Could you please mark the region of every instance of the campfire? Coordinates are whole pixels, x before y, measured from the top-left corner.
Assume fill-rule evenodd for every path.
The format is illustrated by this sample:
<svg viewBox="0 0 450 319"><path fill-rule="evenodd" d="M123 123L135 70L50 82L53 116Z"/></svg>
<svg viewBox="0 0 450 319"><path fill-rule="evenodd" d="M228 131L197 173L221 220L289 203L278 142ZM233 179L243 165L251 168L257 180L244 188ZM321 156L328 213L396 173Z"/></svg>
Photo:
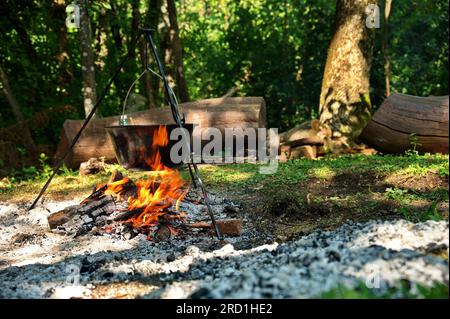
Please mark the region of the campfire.
<svg viewBox="0 0 450 319"><path fill-rule="evenodd" d="M147 235L150 240L155 238L159 239L176 236L182 226L193 228L211 228L210 223L200 222L186 224L187 218L189 212L182 208L182 203L190 189L190 185L186 185L180 173L177 169L167 167L161 160L161 149L167 146L169 140L166 126L162 125L153 133L152 151L145 160L151 170L147 179L134 181L130 178L122 175L119 171L114 171L107 182L96 186L92 193L77 205L67 207L61 211L51 214L48 218L50 228L57 233L77 236L92 230L102 233L126 233L125 238L130 238L139 233ZM240 235L240 222L227 220L219 222L220 227L229 234ZM202 199L196 195L188 200L193 204L198 206ZM227 229L230 225L234 225L232 230ZM140 156L145 156L143 150ZM231 209L224 206L223 209Z"/></svg>

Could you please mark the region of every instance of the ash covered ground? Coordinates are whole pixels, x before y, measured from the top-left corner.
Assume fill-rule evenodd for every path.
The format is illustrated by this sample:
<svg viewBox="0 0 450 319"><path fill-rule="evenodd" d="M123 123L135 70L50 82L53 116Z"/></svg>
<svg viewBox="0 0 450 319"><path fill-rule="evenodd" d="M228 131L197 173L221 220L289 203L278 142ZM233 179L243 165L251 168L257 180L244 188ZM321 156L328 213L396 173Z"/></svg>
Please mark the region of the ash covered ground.
<svg viewBox="0 0 450 319"><path fill-rule="evenodd" d="M220 245L210 230L184 229L176 236L161 241L149 240L146 235L138 234L134 236L124 235L119 226L117 231L109 234L94 230L79 236L70 236L52 233L48 228L47 215L77 203L82 199L56 202L45 202L29 212L25 209L29 203L17 204L0 203L0 298L307 298L316 297L337 286L357 287L363 283L372 287L375 294L382 295L392 288L407 285L411 292L417 293L417 285L431 286L437 283L448 284L449 271L448 258L449 238L448 221L430 221L415 224L402 220L356 223L348 222L333 231L318 231L281 244L253 225L251 213L240 210L238 204L225 200L218 194L212 196L216 218L241 218L243 222L243 234L238 237L228 237L226 245ZM190 221L207 221L208 217L203 206L185 203ZM230 205L238 209L224 209ZM199 194L189 194L194 198Z"/></svg>

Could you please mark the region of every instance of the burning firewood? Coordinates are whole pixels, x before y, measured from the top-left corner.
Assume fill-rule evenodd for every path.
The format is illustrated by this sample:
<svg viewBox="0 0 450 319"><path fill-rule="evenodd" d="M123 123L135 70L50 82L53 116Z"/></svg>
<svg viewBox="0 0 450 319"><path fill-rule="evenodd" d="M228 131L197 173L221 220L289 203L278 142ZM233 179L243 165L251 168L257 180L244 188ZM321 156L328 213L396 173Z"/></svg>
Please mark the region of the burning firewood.
<svg viewBox="0 0 450 319"><path fill-rule="evenodd" d="M149 239L162 240L167 240L176 235L186 221L186 205L182 203L189 190L185 185L185 181L177 170L165 166L161 160L160 147L166 145L169 141L166 127L161 127L154 133L152 145L153 152L146 159L147 163L153 170L147 179L133 180L116 170L112 174L106 183L99 184L93 189L92 193L77 205L71 206L48 217L48 223L53 231L61 233L78 235L90 230L94 227L99 231L113 235L120 235L127 239L139 233L145 234ZM225 235L238 236L242 233L242 222L238 220L223 220L218 222L219 228ZM210 204L226 205L223 199L210 196ZM203 224L192 224L188 227L214 229L210 224ZM198 201L190 201L196 205L205 205ZM230 207L233 214L237 213L236 208Z"/></svg>
<svg viewBox="0 0 450 319"><path fill-rule="evenodd" d="M101 184L96 187L93 191L91 195L84 199L80 204L86 204L98 200L107 195L115 196L117 200L124 200L128 198L136 195L136 186L132 180L127 177L123 177L119 171L115 171L111 176L107 184ZM118 179L119 177L123 178Z"/></svg>
<svg viewBox="0 0 450 319"><path fill-rule="evenodd" d="M137 208L139 209L130 210L126 208L124 208L124 209L116 211L109 216L109 219L115 221L123 221L128 220L134 216L134 215L142 213L143 209Z"/></svg>
<svg viewBox="0 0 450 319"><path fill-rule="evenodd" d="M101 199L104 195L104 193L107 189L107 185L106 184L102 186L94 189L91 195L90 195L86 198L80 203L82 205L87 204L94 201Z"/></svg>
<svg viewBox="0 0 450 319"><path fill-rule="evenodd" d="M116 204L112 196L105 196L102 198L87 204L72 205L60 211L50 214L47 219L50 229L69 234L79 234L90 229L95 225L99 226L103 225L106 221L107 216L114 212L117 208Z"/></svg>

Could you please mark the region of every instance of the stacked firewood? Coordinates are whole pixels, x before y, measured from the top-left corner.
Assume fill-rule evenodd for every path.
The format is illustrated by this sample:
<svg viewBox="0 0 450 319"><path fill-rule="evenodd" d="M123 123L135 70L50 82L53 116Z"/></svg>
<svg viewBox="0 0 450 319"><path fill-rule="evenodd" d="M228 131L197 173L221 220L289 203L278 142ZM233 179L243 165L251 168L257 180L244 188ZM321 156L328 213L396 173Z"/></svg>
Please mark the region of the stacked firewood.
<svg viewBox="0 0 450 319"><path fill-rule="evenodd" d="M327 132L320 127L320 122L316 119L311 121L305 122L285 132L280 134L280 140L279 157L280 161L284 161L303 157L305 158L312 159L325 154L324 143L325 137L327 136Z"/></svg>

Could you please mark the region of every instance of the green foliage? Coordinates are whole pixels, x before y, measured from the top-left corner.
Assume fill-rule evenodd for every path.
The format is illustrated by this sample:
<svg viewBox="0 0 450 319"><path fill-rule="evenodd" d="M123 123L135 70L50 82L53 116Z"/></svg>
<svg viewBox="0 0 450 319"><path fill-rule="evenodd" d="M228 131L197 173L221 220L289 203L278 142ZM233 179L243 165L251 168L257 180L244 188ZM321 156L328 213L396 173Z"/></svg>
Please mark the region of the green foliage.
<svg viewBox="0 0 450 319"><path fill-rule="evenodd" d="M204 1L185 0L177 2L180 36L183 44L185 71L191 98L196 99L220 96L233 86L239 87L238 96L263 96L267 102L268 125L283 130L303 121L317 116L322 77L328 47L332 34L335 5L333 1L279 0L214 0ZM0 2L0 29L0 61L26 118L52 107L67 105L72 107L69 111L51 115L50 125L33 130L33 136L39 144L55 146L59 139L62 123L69 118L75 119L84 117L82 102L82 82L78 30L65 30L65 8L50 0L25 2L7 0ZM442 95L448 93L448 1L412 1L394 1L390 20L389 51L392 68L392 91L416 95ZM131 1L115 0L111 1L88 1L91 24L97 86L97 94L101 92L131 42L132 33ZM106 116L119 114L126 90L139 73L141 66L137 50L135 58L127 63L105 98L98 115ZM370 99L378 107L384 98L384 80L383 57L380 51L381 30L377 30L373 65L371 72L372 89ZM6 127L16 122L5 97L0 95L0 127ZM148 25L157 8L150 7L150 2L138 1L142 24ZM158 44L164 44L167 35L159 33L156 38ZM165 103L161 91L157 98L158 105ZM143 93L143 88L141 83L136 86L135 93ZM448 175L448 170L440 173Z"/></svg>
<svg viewBox="0 0 450 319"><path fill-rule="evenodd" d="M399 210L400 212L406 220L414 222L424 222L428 220L439 221L444 219L444 217L437 211L436 202L433 202L427 209L427 210L417 215L413 214L409 209L405 207L401 207Z"/></svg>
<svg viewBox="0 0 450 319"><path fill-rule="evenodd" d="M20 181L27 180L35 180L40 181L48 178L52 173L53 169L48 163L49 159L45 153L41 153L38 158L39 166L37 167L33 165L27 166L17 169L12 170L10 176L8 176L12 184Z"/></svg>
<svg viewBox="0 0 450 319"><path fill-rule="evenodd" d="M385 191L385 196L397 202L402 205L398 210L406 220L414 222L423 222L428 220L432 220L436 221L443 220L443 216L438 212L436 200L448 200L448 191L440 189L426 194L423 196L409 192L408 190L396 188L387 188ZM428 208L417 214L413 213L409 205L412 200L422 199L420 198L426 198L433 201Z"/></svg>
<svg viewBox="0 0 450 319"><path fill-rule="evenodd" d="M408 190L406 190L395 188L386 188L385 192L387 197L389 198L400 202L403 201L405 196L408 192Z"/></svg>
<svg viewBox="0 0 450 319"><path fill-rule="evenodd" d="M407 151L406 154L414 155L418 153L417 148L418 147L422 146L422 145L419 141L416 133L412 133L408 136L408 140L410 144L412 147L412 149Z"/></svg>
<svg viewBox="0 0 450 319"><path fill-rule="evenodd" d="M389 47L388 51L391 62L391 88L393 92L397 92L421 96L436 95L447 95L449 87L448 64L448 45L449 31L448 20L449 2L441 0L431 1L413 0L409 1L393 1L389 25ZM381 32L378 32L375 44L374 57L371 73L372 94L375 105L379 106L385 97L384 74L384 60L381 50ZM384 8L380 8L382 13Z"/></svg>
<svg viewBox="0 0 450 319"><path fill-rule="evenodd" d="M39 161L41 169L38 174L39 178L43 179L47 179L52 174L53 170L51 166L46 162L48 162L48 158L45 153L41 153L39 157Z"/></svg>
<svg viewBox="0 0 450 319"><path fill-rule="evenodd" d="M286 1L268 0L246 1L218 0L210 1L206 4L198 1L188 0L180 9L179 19L182 25L181 35L184 40L186 73L189 81L193 98L215 97L224 94L231 86L239 87L238 95L249 96L263 96L268 103L268 121L270 126L284 129L314 116L316 112L328 43L331 38L331 23L334 12L334 4L329 1L316 1L315 6L304 0Z"/></svg>
<svg viewBox="0 0 450 319"><path fill-rule="evenodd" d="M424 213L420 215L419 220L422 221L430 220L437 221L443 220L443 217L437 210L436 202L433 202L429 207Z"/></svg>

